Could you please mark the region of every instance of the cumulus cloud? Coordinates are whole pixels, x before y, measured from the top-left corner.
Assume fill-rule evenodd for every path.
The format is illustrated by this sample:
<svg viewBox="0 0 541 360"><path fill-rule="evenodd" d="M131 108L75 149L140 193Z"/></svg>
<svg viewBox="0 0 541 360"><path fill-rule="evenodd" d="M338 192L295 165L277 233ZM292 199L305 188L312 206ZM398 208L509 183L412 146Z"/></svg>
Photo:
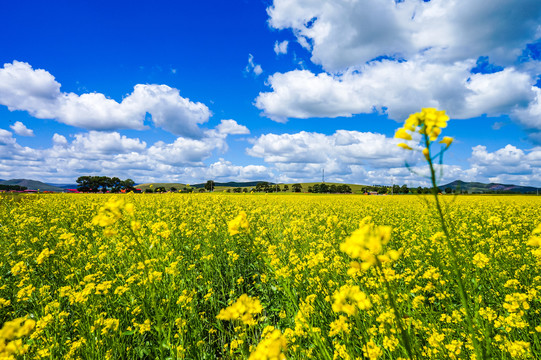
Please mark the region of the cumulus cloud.
<svg viewBox="0 0 541 360"><path fill-rule="evenodd" d="M10 132L6 130L2 129L0 129L0 145L10 145L15 144L16 140L13 138L13 134Z"/></svg>
<svg viewBox="0 0 541 360"><path fill-rule="evenodd" d="M307 70L296 70L285 73L276 73L267 79L273 91L259 94L254 104L267 116L276 121L284 122L289 118L327 117L350 116L361 113L386 112L391 119L401 121L422 107L434 107L446 109L452 118L468 118L487 114L491 116L524 111L539 92L531 85L534 81L530 76L509 67L498 73L470 75L470 69L474 65L473 61L466 61L449 64L436 64L419 61L399 62L385 60L368 64L362 67L362 72L349 72L339 75L324 73L315 74ZM534 118L524 113L523 118ZM538 111L534 107L530 112Z"/></svg>
<svg viewBox="0 0 541 360"><path fill-rule="evenodd" d="M13 125L10 125L10 127L17 135L24 136L32 137L35 135L34 134L33 130L26 127L22 122L18 121Z"/></svg>
<svg viewBox="0 0 541 360"><path fill-rule="evenodd" d="M537 87L532 87L532 91L535 95L534 100L529 103L527 107L520 108L514 109L512 114L514 118L518 119L519 122L527 128L541 130L541 89Z"/></svg>
<svg viewBox="0 0 541 360"><path fill-rule="evenodd" d="M252 54L249 54L248 60L248 64L245 69L245 72L247 73L254 72L252 73L256 76L259 76L263 71L262 67L254 62L254 58Z"/></svg>
<svg viewBox="0 0 541 360"><path fill-rule="evenodd" d="M53 136L52 140L55 145L64 145L68 143L68 142L65 136L61 135L57 133L56 132Z"/></svg>
<svg viewBox="0 0 541 360"><path fill-rule="evenodd" d="M480 56L486 56L503 65L511 64L520 54L525 45L538 35L538 25L541 21L541 4L536 0L525 0L518 6L513 0L495 0L488 4L482 0L461 1L457 0L434 0L427 2L408 0L398 2L393 0L368 0L360 2L344 0L331 1L321 0L274 0L273 4L267 11L270 17L269 24L276 29L291 29L300 43L312 52L312 61L323 66L325 70L333 72L357 66L381 56L407 59L419 53L426 53L432 58L449 63L464 59L476 59Z"/></svg>
<svg viewBox="0 0 541 360"><path fill-rule="evenodd" d="M253 141L252 147L247 150L248 155L261 158L267 163L271 164L285 177L293 179L303 178L309 180L319 179L323 168L328 176L338 179L354 179L354 172L361 168L368 169L374 171L385 168L397 168L404 167L405 163L415 164L418 159L418 154L404 151L396 146L398 141L376 133L340 130L331 135L317 133L303 132L292 134L270 134L262 135Z"/></svg>
<svg viewBox="0 0 541 360"><path fill-rule="evenodd" d="M272 173L266 166L260 165L251 165L243 166L235 165L230 161L221 158L216 162L211 164L206 171L207 178L218 179L235 179L235 181L244 181L257 179L262 180L267 180L273 177Z"/></svg>
<svg viewBox="0 0 541 360"><path fill-rule="evenodd" d="M390 118L401 121L410 113L427 106L446 109L453 118L470 118L486 114L490 116L507 115L527 127L541 129L539 111L539 89L533 86L539 73L539 62L524 53L540 37L541 1L525 0L518 6L513 0L495 0L488 4L484 1L434 0L427 2L415 0L367 0L362 2L345 0L275 0L267 10L270 26L277 29L291 29L298 42L310 52L312 62L322 66L323 72L315 73L305 70L297 70L270 75L266 81L273 91L260 93L254 102L264 115L276 121L284 122L289 118L335 117L374 112L386 113ZM480 63L485 69L479 70Z"/></svg>
<svg viewBox="0 0 541 360"><path fill-rule="evenodd" d="M503 174L526 175L531 175L535 168L541 166L541 148L536 148L527 153L523 150L519 149L512 145L508 145L491 153L487 151L486 146L480 145L473 148L470 160L474 168L476 168L480 175L491 177L497 176Z"/></svg>
<svg viewBox="0 0 541 360"><path fill-rule="evenodd" d="M245 126L239 124L234 120L228 119L230 120L221 120L221 122L216 128L219 133L223 134L238 135L244 134L248 134L250 133L249 129Z"/></svg>
<svg viewBox="0 0 541 360"><path fill-rule="evenodd" d="M69 93L61 92L60 85L50 73L41 69L33 69L29 63L16 61L5 64L0 70L0 104L7 106L10 111L19 110L26 111L32 116L43 119L48 118L73 126L91 130L144 129L144 122L147 112L152 116L152 120L156 126L177 135L193 137L202 136L198 125L207 122L211 114L207 106L199 102L195 103L186 98L181 97L178 90L165 85L145 84L137 84L132 93L124 97L120 103L100 93L88 93L80 95Z"/></svg>
<svg viewBox="0 0 541 360"><path fill-rule="evenodd" d="M281 42L276 41L274 47L274 52L278 55L282 54L286 54L287 52L289 42L286 40Z"/></svg>

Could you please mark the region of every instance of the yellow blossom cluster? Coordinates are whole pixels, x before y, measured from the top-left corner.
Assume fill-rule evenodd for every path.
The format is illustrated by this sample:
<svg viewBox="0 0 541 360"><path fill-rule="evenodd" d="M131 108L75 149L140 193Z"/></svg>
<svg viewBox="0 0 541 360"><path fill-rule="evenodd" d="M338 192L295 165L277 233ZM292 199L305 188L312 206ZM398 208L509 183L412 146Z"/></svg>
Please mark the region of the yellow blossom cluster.
<svg viewBox="0 0 541 360"><path fill-rule="evenodd" d="M361 222L359 228L352 233L340 246L340 249L354 259L358 259L362 261L361 263L355 262L351 264L352 268L366 270L375 265L379 262L384 263L399 259L399 252L396 250L389 250L384 253L384 247L389 241L391 237L391 228L387 226L375 226L372 222L372 217L366 217Z"/></svg>
<svg viewBox="0 0 541 360"><path fill-rule="evenodd" d="M421 112L412 114L407 119L403 127L398 129L395 134L395 138L406 140L413 140L412 133L418 133L426 137L428 144L437 140L437 139L441 133L441 129L447 127L447 122L449 119L444 110L438 110L434 108L423 108ZM453 138L445 136L440 142L448 147L453 143ZM407 143L399 143L398 146L408 150L413 150ZM428 147L422 150L425 157L428 156L429 152Z"/></svg>
<svg viewBox="0 0 541 360"><path fill-rule="evenodd" d="M35 326L35 321L30 319L22 318L17 318L17 319L5 322L0 330L0 359L13 360L18 356L24 354L28 351L29 345L24 343L22 338L30 334Z"/></svg>
<svg viewBox="0 0 541 360"><path fill-rule="evenodd" d="M370 300L366 294L360 290L359 286L344 285L337 291L333 294L334 302L332 308L335 313L343 312L348 315L352 316L357 314L358 310L366 310L370 308L371 304Z"/></svg>
<svg viewBox="0 0 541 360"><path fill-rule="evenodd" d="M245 211L241 211L235 218L228 223L228 227L229 233L232 236L248 230L249 228L249 223L247 219L247 215Z"/></svg>
<svg viewBox="0 0 541 360"><path fill-rule="evenodd" d="M224 309L220 310L219 314L217 315L217 319L224 320L232 320L230 321L240 320L247 325L255 325L258 321L253 316L262 313L263 308L260 302L257 298L252 298L245 294L243 294L232 304Z"/></svg>
<svg viewBox="0 0 541 360"><path fill-rule="evenodd" d="M286 358L284 352L287 347L287 342L285 337L280 330L276 329L272 326L270 326L264 329L261 342L257 345L256 349L249 355L249 360L285 360Z"/></svg>

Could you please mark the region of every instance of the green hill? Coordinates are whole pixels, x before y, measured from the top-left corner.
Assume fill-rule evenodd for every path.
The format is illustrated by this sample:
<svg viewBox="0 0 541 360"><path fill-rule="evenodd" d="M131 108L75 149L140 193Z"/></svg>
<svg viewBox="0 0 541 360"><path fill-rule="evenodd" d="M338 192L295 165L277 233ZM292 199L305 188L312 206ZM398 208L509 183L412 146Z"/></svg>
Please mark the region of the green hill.
<svg viewBox="0 0 541 360"><path fill-rule="evenodd" d="M446 188L450 188L456 191L466 191L469 193L499 193L522 194L532 194L537 193L537 191L541 189L533 187L527 186L512 185L508 184L490 183L488 184L476 182L465 182L460 180L456 180L448 184L439 186L439 187L443 192Z"/></svg>
<svg viewBox="0 0 541 360"><path fill-rule="evenodd" d="M10 180L1 181L0 184L9 185L17 185L25 187L29 190L51 191L56 192L61 192L65 190L62 188L46 184L40 181L24 179L12 179Z"/></svg>

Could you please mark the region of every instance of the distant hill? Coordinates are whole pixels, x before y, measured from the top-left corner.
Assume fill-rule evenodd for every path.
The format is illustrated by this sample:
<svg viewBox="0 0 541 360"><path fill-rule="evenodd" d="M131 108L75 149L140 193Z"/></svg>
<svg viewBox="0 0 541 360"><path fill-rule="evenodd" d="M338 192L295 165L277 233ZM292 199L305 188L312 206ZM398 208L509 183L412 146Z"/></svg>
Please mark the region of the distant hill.
<svg viewBox="0 0 541 360"><path fill-rule="evenodd" d="M17 185L25 187L29 190L52 191L57 192L61 192L65 189L59 187L50 185L39 181L34 180L22 179L13 179L9 180L0 181L0 184L9 185Z"/></svg>
<svg viewBox="0 0 541 360"><path fill-rule="evenodd" d="M508 184L490 183L488 184L476 182L465 182L460 180L456 180L448 184L439 186L439 187L443 192L446 188L450 188L454 190L465 190L469 193L514 193L518 194L537 193L538 190L541 190L537 188L528 186L523 186Z"/></svg>

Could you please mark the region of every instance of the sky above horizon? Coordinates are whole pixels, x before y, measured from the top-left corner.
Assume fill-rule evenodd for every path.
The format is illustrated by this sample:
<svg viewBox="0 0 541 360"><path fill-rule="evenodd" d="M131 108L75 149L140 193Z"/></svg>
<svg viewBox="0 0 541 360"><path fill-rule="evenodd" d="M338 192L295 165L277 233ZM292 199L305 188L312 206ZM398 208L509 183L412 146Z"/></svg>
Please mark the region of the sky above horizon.
<svg viewBox="0 0 541 360"><path fill-rule="evenodd" d="M392 136L408 116L426 106L445 110L451 119L442 134L456 138L442 160L440 184L455 180L508 183L541 187L541 2L537 0L358 0L309 0L91 1L20 1L3 3L0 24L0 179L24 178L69 185L84 174L134 179L136 183L155 182L197 183L212 179L220 182L262 180L277 182L320 182L324 169L326 181L365 184L429 185L421 153L402 150Z"/></svg>

